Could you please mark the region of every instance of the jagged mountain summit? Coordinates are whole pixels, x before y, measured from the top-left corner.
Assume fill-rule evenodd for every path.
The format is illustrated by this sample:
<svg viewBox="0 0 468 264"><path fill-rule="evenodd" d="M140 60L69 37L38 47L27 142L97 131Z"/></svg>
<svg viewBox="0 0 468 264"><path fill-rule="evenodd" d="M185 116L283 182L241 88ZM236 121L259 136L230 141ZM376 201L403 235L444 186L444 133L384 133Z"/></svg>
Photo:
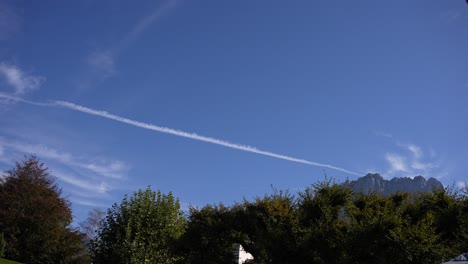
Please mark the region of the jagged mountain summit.
<svg viewBox="0 0 468 264"><path fill-rule="evenodd" d="M366 194L372 193L376 192L385 195L392 194L398 192L398 191L414 193L423 192L429 192L435 189L444 188L441 182L434 178L430 178L427 180L422 176L417 176L413 178L406 177L400 178L396 177L390 180L386 180L379 174L374 174L370 173L356 180L345 183L352 188L356 192L362 192Z"/></svg>

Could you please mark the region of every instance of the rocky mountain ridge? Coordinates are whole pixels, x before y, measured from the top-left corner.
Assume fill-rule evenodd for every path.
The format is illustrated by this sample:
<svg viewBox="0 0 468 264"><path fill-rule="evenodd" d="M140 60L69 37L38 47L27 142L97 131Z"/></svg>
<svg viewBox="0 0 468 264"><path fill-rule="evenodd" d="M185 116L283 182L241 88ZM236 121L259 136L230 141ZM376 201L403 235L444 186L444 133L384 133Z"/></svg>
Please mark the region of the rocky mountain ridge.
<svg viewBox="0 0 468 264"><path fill-rule="evenodd" d="M414 193L423 192L429 192L435 189L444 188L441 182L434 178L430 178L427 180L422 176L417 176L413 178L408 177L398 178L396 177L389 180L384 179L380 174L374 174L370 173L366 175L353 181L347 181L345 184L349 186L356 192L362 192L366 194L372 193L376 192L385 195L392 194L398 192L398 191Z"/></svg>

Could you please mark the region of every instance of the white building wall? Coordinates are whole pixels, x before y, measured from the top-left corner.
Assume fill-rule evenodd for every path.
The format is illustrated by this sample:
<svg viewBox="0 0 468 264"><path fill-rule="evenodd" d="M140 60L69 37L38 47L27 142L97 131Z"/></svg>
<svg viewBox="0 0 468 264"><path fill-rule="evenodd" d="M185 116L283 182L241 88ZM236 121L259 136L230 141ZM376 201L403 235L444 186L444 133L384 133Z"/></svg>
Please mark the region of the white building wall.
<svg viewBox="0 0 468 264"><path fill-rule="evenodd" d="M245 251L241 245L239 245L239 259L238 264L243 264L244 261L251 259L253 259L253 256L249 253Z"/></svg>

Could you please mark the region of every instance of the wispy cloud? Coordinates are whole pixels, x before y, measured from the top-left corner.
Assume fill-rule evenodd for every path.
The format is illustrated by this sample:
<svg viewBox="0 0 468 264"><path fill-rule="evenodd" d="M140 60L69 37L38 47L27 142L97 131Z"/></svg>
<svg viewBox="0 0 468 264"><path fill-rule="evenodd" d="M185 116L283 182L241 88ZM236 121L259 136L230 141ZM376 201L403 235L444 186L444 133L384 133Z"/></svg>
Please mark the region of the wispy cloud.
<svg viewBox="0 0 468 264"><path fill-rule="evenodd" d="M268 151L261 150L251 146L233 143L219 139L173 129L126 118L106 112L89 108L69 102L63 101L54 101L48 104L32 102L34 105L53 106L58 106L95 116L97 116L112 120L129 125L157 132L164 133L186 138L222 146L243 151L271 157L283 160L314 166L321 167L343 172L351 175L362 176L363 174L332 165L293 157ZM29 103L30 102L17 98L19 102ZM9 96L12 101L16 97ZM0 98L3 96L0 93Z"/></svg>
<svg viewBox="0 0 468 264"><path fill-rule="evenodd" d="M411 163L411 167L416 170L428 171L429 170L435 167L432 163L423 163L419 161L414 161Z"/></svg>
<svg viewBox="0 0 468 264"><path fill-rule="evenodd" d="M69 153L59 151L41 144L31 144L9 140L6 140L0 137L0 146L9 148L22 153L38 155L40 157L54 160L66 165L88 170L88 171L100 176L108 178L120 179L124 178L130 167L123 162L119 161L111 161L101 160L100 162L85 160L80 159Z"/></svg>
<svg viewBox="0 0 468 264"><path fill-rule="evenodd" d="M102 203L91 200L77 198L73 198L72 200L72 204L73 203L85 206L96 208L106 208L110 205Z"/></svg>
<svg viewBox="0 0 468 264"><path fill-rule="evenodd" d="M441 12L440 18L443 22L447 23L451 23L459 19L462 15L463 14L461 10L453 9L451 10L446 11L442 13Z"/></svg>
<svg viewBox="0 0 468 264"><path fill-rule="evenodd" d="M393 176L413 176L422 175L432 177L439 177L442 175L435 175L439 166L438 162L436 160L436 152L432 149L427 150L429 151L424 151L421 147L414 144L403 144L396 141L396 146L399 147L399 151L396 153L394 152L385 154L385 160L388 162L389 168L385 174L390 177Z"/></svg>
<svg viewBox="0 0 468 264"><path fill-rule="evenodd" d="M3 62L0 62L0 75L4 82L13 89L16 95L22 95L29 91L34 90L40 87L45 78L41 76L37 76L29 74L23 71L18 67L14 65Z"/></svg>
<svg viewBox="0 0 468 264"><path fill-rule="evenodd" d="M128 170L128 165L123 162L119 161L102 161L100 162L80 163L76 163L77 166L87 169L91 171L109 178L113 178L120 179L124 178L127 170Z"/></svg>
<svg viewBox="0 0 468 264"><path fill-rule="evenodd" d="M0 1L0 41L6 40L10 38L20 31L21 25L21 19L17 12L15 8L6 1Z"/></svg>
<svg viewBox="0 0 468 264"><path fill-rule="evenodd" d="M406 146L408 150L412 153L415 159L420 159L422 156L422 152L421 148L415 145L411 144L410 144Z"/></svg>
<svg viewBox="0 0 468 264"><path fill-rule="evenodd" d="M387 153L385 157L390 166L390 171L391 173L398 172L408 172L408 168L406 164L405 158L403 156L393 153Z"/></svg>
<svg viewBox="0 0 468 264"><path fill-rule="evenodd" d="M160 6L154 10L148 15L142 18L135 24L131 30L112 46L100 51L94 51L87 57L86 62L91 68L93 72L100 75L101 79L105 79L115 74L116 70L116 61L119 55L129 46L138 39L140 35L144 33L150 26L170 12L177 4L179 0L167 0Z"/></svg>
<svg viewBox="0 0 468 264"><path fill-rule="evenodd" d="M91 200L108 200L112 198L109 192L116 189L126 177L129 169L128 165L120 161L99 159L95 158L79 158L70 153L58 150L44 145L32 144L17 141L0 137L0 150L8 152L10 158L14 157L19 158L24 155L32 154L38 156L41 160L46 162L49 169L49 173L63 183L66 188L64 189L81 197L86 199L88 205L95 202ZM11 165L12 161L8 161L0 155L0 162ZM72 202L76 202L76 197L72 197Z"/></svg>
<svg viewBox="0 0 468 264"><path fill-rule="evenodd" d="M103 194L108 192L110 188L108 184L102 181L103 182L93 182L77 178L66 173L62 172L57 169L50 170L52 175L65 182L74 186L78 187L83 190L99 194Z"/></svg>
<svg viewBox="0 0 468 264"><path fill-rule="evenodd" d="M375 130L373 131L372 131L374 135L382 137L387 137L385 138L393 139L393 135L392 134L381 131L377 131Z"/></svg>
<svg viewBox="0 0 468 264"><path fill-rule="evenodd" d="M94 52L88 56L87 61L87 63L91 66L93 70L102 75L103 78L107 78L115 73L115 64L113 56L107 51L103 52Z"/></svg>
<svg viewBox="0 0 468 264"><path fill-rule="evenodd" d="M132 30L125 35L117 44L113 49L117 53L121 52L121 51L129 46L133 42L137 40L139 36L153 24L158 20L165 16L174 8L175 8L179 1L177 0L167 0L166 2L154 10L148 15L139 20L132 29Z"/></svg>
<svg viewBox="0 0 468 264"><path fill-rule="evenodd" d="M0 91L0 100L1 98L0 103L14 103L19 102L28 104L36 106L53 106L53 104L51 103L46 103L36 102L28 100L15 96L9 94L1 93Z"/></svg>
<svg viewBox="0 0 468 264"><path fill-rule="evenodd" d="M18 159L22 156L32 154L37 156L43 161L47 162L50 174L60 180L64 185L67 192L76 193L80 194L79 196L87 198L86 203L80 202L76 202L76 197L71 198L72 202L89 206L96 203L91 201L92 199L101 200L99 201L112 199L109 192L116 189L126 177L129 169L128 165L120 161L97 159L98 158L88 159L78 158L74 155L68 152L62 151L40 144L32 144L10 139L0 138L0 150L8 151L10 159L13 157ZM0 162L11 165L13 161L4 159L0 154Z"/></svg>
<svg viewBox="0 0 468 264"><path fill-rule="evenodd" d="M417 171L421 171L426 173L431 171L430 170L436 167L436 165L432 162L426 160L435 158L435 151L432 149L429 150L429 154L430 158L426 159L423 151L420 147L413 144L400 144L399 143L400 147L406 148L411 154L410 161L409 163L411 168Z"/></svg>
<svg viewBox="0 0 468 264"><path fill-rule="evenodd" d="M441 177L443 173L439 169L439 163L436 151L432 148L425 149L413 143L403 143L395 138L392 134L380 131L374 131L374 135L390 139L397 148L397 150L385 153L384 157L388 164L388 168L384 174L388 177L414 176L421 175L432 177Z"/></svg>

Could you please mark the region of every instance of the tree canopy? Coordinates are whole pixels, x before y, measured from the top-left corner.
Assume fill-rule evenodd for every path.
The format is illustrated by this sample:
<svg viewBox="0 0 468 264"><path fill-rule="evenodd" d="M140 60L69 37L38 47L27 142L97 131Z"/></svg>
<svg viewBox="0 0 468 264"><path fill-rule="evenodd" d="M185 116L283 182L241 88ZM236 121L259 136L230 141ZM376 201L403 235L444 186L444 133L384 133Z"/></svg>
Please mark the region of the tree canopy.
<svg viewBox="0 0 468 264"><path fill-rule="evenodd" d="M414 194L402 192L387 194L355 192L347 185L328 180L315 183L296 194L274 189L272 193L226 206L222 204L190 208L187 216L181 211L179 201L171 193L165 194L151 189L139 190L108 209L106 213L94 209L82 226L83 234L70 227L72 216L69 201L63 197L60 189L46 167L35 157L26 157L0 179L0 256L25 263L121 263L203 264L236 263L235 252L241 246L255 258L246 262L251 264L362 263L439 263L468 250L468 187L460 190L454 188L438 189L425 193ZM84 252L84 243L88 244L89 255Z"/></svg>
<svg viewBox="0 0 468 264"><path fill-rule="evenodd" d="M79 263L87 261L83 246L81 233L70 227L72 220L72 215L69 201L62 196L61 190L55 182L55 179L48 174L48 170L36 157L32 156L16 163L15 168L8 170L0 181L0 233L3 233L5 244L5 258L27 263Z"/></svg>
<svg viewBox="0 0 468 264"><path fill-rule="evenodd" d="M315 184L294 196L288 193L274 190L273 194L236 204L232 206L206 206L200 209L192 208L190 212L188 227L181 242L188 263L230 263L235 254L229 246L238 243L255 258L248 263L267 264L303 263L439 263L467 250L468 218L468 203L466 194L443 189L421 194L395 193L390 195L354 193L349 187L330 181L323 181Z"/></svg>
<svg viewBox="0 0 468 264"><path fill-rule="evenodd" d="M183 234L185 227L186 221L180 208L179 201L170 193L166 195L159 191L155 192L148 187L146 190L140 190L136 192L129 199L126 195L120 204L115 204L109 209L96 238L92 241L91 252L94 263L155 263L168 264L175 263L179 258L171 251L171 243Z"/></svg>

